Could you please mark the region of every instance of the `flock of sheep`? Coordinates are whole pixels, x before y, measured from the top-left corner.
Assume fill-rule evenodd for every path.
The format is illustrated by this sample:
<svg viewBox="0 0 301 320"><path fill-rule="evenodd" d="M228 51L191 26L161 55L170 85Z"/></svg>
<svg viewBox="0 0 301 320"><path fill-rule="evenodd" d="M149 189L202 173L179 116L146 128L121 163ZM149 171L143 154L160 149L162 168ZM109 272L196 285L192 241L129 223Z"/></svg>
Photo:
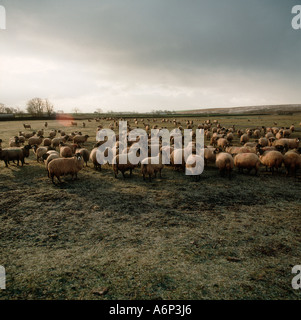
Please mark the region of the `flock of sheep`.
<svg viewBox="0 0 301 320"><path fill-rule="evenodd" d="M206 167L209 163L214 163L222 176L226 174L231 178L231 173L235 165L241 173L245 169L250 173L252 169L257 174L262 164L273 173L284 165L287 175L291 174L295 176L301 167L301 151L298 138L290 138L295 130L294 124L290 128L278 127L268 127L241 129L236 130L234 125L226 128L218 120L211 121L207 120L200 124L195 125L192 120L186 120L186 129L203 130L206 141L204 148L204 162ZM101 169L101 165L98 161L97 150L105 141L97 141L91 151L82 146L87 142L89 136L77 131L67 135L63 130L47 130L48 125L45 121L45 128L35 132L20 132L9 140L9 147L2 149L0 140L0 160L4 160L6 167L12 161L23 166L32 149L38 162L44 162L49 177L54 184L54 176L61 182L61 176L70 175L76 178L79 171L91 160L96 170ZM140 152L130 147L138 141L128 141L126 147L120 141L117 133L116 142L112 147L114 156L112 167L116 179L120 170L124 178L125 171L130 171L130 176L135 168L139 166L144 180L147 175L150 181L158 172L161 178L161 172L164 167L163 157L170 159L170 165L182 172L197 165L200 156L196 154L196 134L192 130L191 135L192 141L189 146L193 152L185 162L184 151L184 138L179 144L179 140L175 139L175 135L171 137L169 146L161 146L163 141L159 140L159 152L156 158L152 157L150 148L149 153L139 164L131 164L128 156L130 152ZM149 122L158 120L149 120L147 125L142 118L141 121L151 140L151 129L161 129L156 125L151 126ZM183 128L182 124L176 120L161 119L162 124L166 122L171 122L181 135ZM118 119L95 119L96 121L105 120L111 121L109 128L114 129L118 128ZM233 146L232 143L235 137L239 137L241 146ZM127 135L133 129L128 122ZM24 129L31 129L31 125L24 124ZM134 125L138 126L138 119L133 119ZM96 130L100 131L103 127L99 125ZM77 126L75 121L70 125ZM84 122L83 128L87 127Z"/></svg>

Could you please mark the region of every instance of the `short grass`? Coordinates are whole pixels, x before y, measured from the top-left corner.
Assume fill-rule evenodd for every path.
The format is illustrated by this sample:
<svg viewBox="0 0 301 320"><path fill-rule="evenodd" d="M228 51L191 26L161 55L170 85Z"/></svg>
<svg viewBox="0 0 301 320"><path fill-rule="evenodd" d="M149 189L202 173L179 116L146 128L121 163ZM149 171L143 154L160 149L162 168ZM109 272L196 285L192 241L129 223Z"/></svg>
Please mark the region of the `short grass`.
<svg viewBox="0 0 301 320"><path fill-rule="evenodd" d="M79 181L73 181L67 177L62 185L53 185L47 176L44 166L36 162L32 154L23 168L12 165L7 169L1 161L0 168L0 264L6 267L7 289L0 291L0 299L261 299L300 299L301 292L291 289L292 265L301 264L301 226L300 222L301 204L301 182L285 175L284 169L273 176L262 168L259 176L235 173L232 181L220 177L214 165L207 167L198 182L168 167L163 170L163 177L150 183L142 180L139 169L134 170L133 177L115 179L111 168L105 165L100 173L94 170L91 163L79 173ZM224 126L235 124L238 128L262 126L272 126L275 121L280 126L288 126L294 123L299 130L294 136L300 135L301 114L293 116L264 116L224 117L219 119ZM8 139L22 130L22 122L0 122L0 137L3 141L3 147L7 146ZM86 146L91 149L95 139L97 123L85 121L88 127L77 129L92 136ZM57 121L49 121L47 132L52 128L63 128ZM30 121L34 129L42 129L43 121ZM160 123L159 118L157 124L171 128L171 124ZM202 122L205 118L194 118L194 123ZM76 128L66 127L66 132L72 132ZM106 127L110 121L101 121Z"/></svg>

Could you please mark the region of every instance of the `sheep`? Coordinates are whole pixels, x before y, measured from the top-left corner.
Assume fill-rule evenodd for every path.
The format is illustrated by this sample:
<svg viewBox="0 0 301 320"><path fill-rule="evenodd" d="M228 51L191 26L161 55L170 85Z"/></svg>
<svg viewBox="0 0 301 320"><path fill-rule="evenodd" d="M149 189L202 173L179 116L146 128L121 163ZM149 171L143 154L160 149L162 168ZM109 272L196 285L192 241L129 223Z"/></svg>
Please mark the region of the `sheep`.
<svg viewBox="0 0 301 320"><path fill-rule="evenodd" d="M43 155L47 153L50 149L51 151L51 147L39 147L36 145L35 144L33 148L35 155L36 153L37 161L38 163L42 158L43 160Z"/></svg>
<svg viewBox="0 0 301 320"><path fill-rule="evenodd" d="M49 138L45 138L43 141L43 146L51 146L52 142L53 141Z"/></svg>
<svg viewBox="0 0 301 320"><path fill-rule="evenodd" d="M224 172L228 172L229 178L230 180L231 178L231 173L233 169L234 165L234 161L232 155L226 152L220 152L220 149L216 149L215 151L216 155L216 165L218 168L221 175L222 176L226 173Z"/></svg>
<svg viewBox="0 0 301 320"><path fill-rule="evenodd" d="M156 179L156 176L158 171L161 179L162 177L161 172L164 167L164 164L162 164L162 155L160 152L157 157L148 157L142 160L141 163L141 171L143 176L143 180L145 180L145 175L148 174L149 178L150 183L151 181L152 175L154 174Z"/></svg>
<svg viewBox="0 0 301 320"><path fill-rule="evenodd" d="M234 136L232 132L229 132L226 137L226 138L229 142L230 144L234 138Z"/></svg>
<svg viewBox="0 0 301 320"><path fill-rule="evenodd" d="M120 154L116 155L113 159L113 164L112 166L115 177L116 179L117 177L119 169L122 173L124 179L125 177L124 172L130 170L130 176L132 176L132 171L137 165L132 164L129 160L129 154L125 153L127 154ZM120 160L121 158L123 163L126 162L126 164L120 164Z"/></svg>
<svg viewBox="0 0 301 320"><path fill-rule="evenodd" d="M36 132L34 130L33 132L24 134L23 137L24 135L25 139L28 139L34 136Z"/></svg>
<svg viewBox="0 0 301 320"><path fill-rule="evenodd" d="M9 147L20 147L21 143L18 136L14 136L16 137L11 138L9 142Z"/></svg>
<svg viewBox="0 0 301 320"><path fill-rule="evenodd" d="M232 146L234 147L227 147L225 151L228 153L230 153L232 156L240 153L249 153L252 151L247 147L236 147Z"/></svg>
<svg viewBox="0 0 301 320"><path fill-rule="evenodd" d="M101 170L101 164L98 163L97 158L97 153L98 147L94 147L91 152L90 155L90 159L94 166L94 169L98 170L97 169Z"/></svg>
<svg viewBox="0 0 301 320"><path fill-rule="evenodd" d="M24 136L19 135L18 138L19 142L22 144L24 144L26 140Z"/></svg>
<svg viewBox="0 0 301 320"><path fill-rule="evenodd" d="M27 124L23 124L24 128L27 129L31 129L31 125Z"/></svg>
<svg viewBox="0 0 301 320"><path fill-rule="evenodd" d="M73 154L72 150L69 146L65 146L60 144L60 156L63 158L68 158L73 156Z"/></svg>
<svg viewBox="0 0 301 320"><path fill-rule="evenodd" d="M74 157L70 158L61 158L53 159L48 165L48 175L51 179L53 184L54 184L54 177L56 177L61 184L61 180L60 178L61 176L70 174L72 177L72 181L75 175L75 179L78 179L77 174L83 167L84 163L83 159L79 153L76 153Z"/></svg>
<svg viewBox="0 0 301 320"><path fill-rule="evenodd" d="M87 140L89 137L89 135L81 136L83 135L76 135L73 140L75 144L76 143L80 143L84 144Z"/></svg>
<svg viewBox="0 0 301 320"><path fill-rule="evenodd" d="M217 141L217 147L222 149L224 151L226 148L227 147L230 145L228 140L224 138L219 138Z"/></svg>
<svg viewBox="0 0 301 320"><path fill-rule="evenodd" d="M86 167L88 167L87 162L89 161L90 153L87 149L83 148L80 148L80 147L76 149L75 153L80 153L83 159L86 164Z"/></svg>
<svg viewBox="0 0 301 320"><path fill-rule="evenodd" d="M283 147L287 147L286 146L290 149L297 149L299 146L299 138L293 139L281 138L283 139L276 140L271 144L274 146L282 145Z"/></svg>
<svg viewBox="0 0 301 320"><path fill-rule="evenodd" d="M45 128L49 127L48 126L48 123L46 121L44 124Z"/></svg>
<svg viewBox="0 0 301 320"><path fill-rule="evenodd" d="M216 154L214 152L215 148L205 148L204 151L204 158L205 166L207 166L209 161L210 162L215 163L216 159Z"/></svg>
<svg viewBox="0 0 301 320"><path fill-rule="evenodd" d="M53 130L49 132L49 138L52 139L56 136L57 132L56 130Z"/></svg>
<svg viewBox="0 0 301 320"><path fill-rule="evenodd" d="M10 161L18 160L17 161L17 166L19 166L19 161L21 161L22 167L24 163L25 165L25 157L28 157L30 152L31 146L29 145L27 145L21 148L10 148L2 149L1 152L0 156L0 160L2 160L5 162L5 166L8 167L9 160Z"/></svg>
<svg viewBox="0 0 301 320"><path fill-rule="evenodd" d="M257 155L253 153L239 153L241 154L237 154L234 158L234 164L239 170L239 172L243 172L243 169L247 169L249 174L252 169L255 169L255 174L256 176L260 166L260 161Z"/></svg>
<svg viewBox="0 0 301 320"><path fill-rule="evenodd" d="M43 141L44 137L42 136L36 137L38 136L32 136L34 137L30 137L28 140L28 144L32 146L33 145L40 145Z"/></svg>
<svg viewBox="0 0 301 320"><path fill-rule="evenodd" d="M60 142L66 142L68 140L68 136L63 136L65 137L53 138L52 141L52 146L55 148L59 146Z"/></svg>
<svg viewBox="0 0 301 320"><path fill-rule="evenodd" d="M296 178L297 170L301 168L301 157L299 153L291 150L284 154L283 161L285 167L287 171L287 177L290 173L294 173L294 175Z"/></svg>
<svg viewBox="0 0 301 320"><path fill-rule="evenodd" d="M45 167L48 173L48 178L49 176L48 165L51 161L55 159L60 158L60 156L58 152L56 151L52 151L54 152L44 154L43 157L45 165Z"/></svg>
<svg viewBox="0 0 301 320"><path fill-rule="evenodd" d="M194 154L190 154L187 159L186 164L186 173L191 173L191 175L195 177L196 181L200 180L200 175L203 171L203 170L202 166L204 161L203 157Z"/></svg>
<svg viewBox="0 0 301 320"><path fill-rule="evenodd" d="M173 166L175 170L180 170L184 171L185 169L185 165L184 150L182 149L173 149L175 150L171 153L170 158L171 165Z"/></svg>
<svg viewBox="0 0 301 320"><path fill-rule="evenodd" d="M73 126L77 126L77 122L75 122L71 121L71 125Z"/></svg>
<svg viewBox="0 0 301 320"><path fill-rule="evenodd" d="M273 175L275 167L277 170L281 167L283 160L283 155L278 151L265 151L261 149L259 149L259 154L260 154L259 158L261 162L265 167L266 165L266 172L269 167L272 172Z"/></svg>
<svg viewBox="0 0 301 320"><path fill-rule="evenodd" d="M258 141L259 144L263 147L265 147L269 145L269 142L267 138L263 137L261 137Z"/></svg>
<svg viewBox="0 0 301 320"><path fill-rule="evenodd" d="M243 134L240 138L240 143L243 145L249 141L249 135L247 134Z"/></svg>

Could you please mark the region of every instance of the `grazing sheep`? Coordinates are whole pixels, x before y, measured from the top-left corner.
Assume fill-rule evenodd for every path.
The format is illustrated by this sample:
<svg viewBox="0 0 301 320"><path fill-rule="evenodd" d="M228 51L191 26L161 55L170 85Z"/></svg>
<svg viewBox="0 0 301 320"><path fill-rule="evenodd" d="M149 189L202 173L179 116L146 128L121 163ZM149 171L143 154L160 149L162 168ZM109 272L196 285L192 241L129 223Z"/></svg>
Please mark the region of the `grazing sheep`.
<svg viewBox="0 0 301 320"><path fill-rule="evenodd" d="M239 172L243 172L243 169L247 169L249 174L252 169L255 169L255 174L256 176L260 166L260 161L257 155L253 153L238 153L234 158L234 164L239 170Z"/></svg>
<svg viewBox="0 0 301 320"><path fill-rule="evenodd" d="M285 167L287 171L287 176L291 173L292 175L293 173L296 178L297 172L297 170L301 168L301 158L300 154L296 151L289 151L284 155L283 160L283 162Z"/></svg>
<svg viewBox="0 0 301 320"><path fill-rule="evenodd" d="M21 148L10 148L2 149L1 152L0 156L0 160L3 160L5 163L6 167L8 167L9 161L17 161L17 166L19 166L19 161L21 161L22 167L24 163L25 165L25 158L29 156L29 154L31 147L30 145L27 145Z"/></svg>
<svg viewBox="0 0 301 320"><path fill-rule="evenodd" d="M31 125L27 124L23 124L24 128L27 129L31 129Z"/></svg>
<svg viewBox="0 0 301 320"><path fill-rule="evenodd" d="M56 130L53 130L49 132L49 138L52 139L56 136L57 132Z"/></svg>
<svg viewBox="0 0 301 320"><path fill-rule="evenodd" d="M73 154L72 150L69 146L65 146L60 144L60 156L63 158L69 158L73 156Z"/></svg>
<svg viewBox="0 0 301 320"><path fill-rule="evenodd" d="M43 141L44 137L42 136L36 137L38 136L32 136L34 137L30 137L28 140L28 144L32 146L35 145L40 145Z"/></svg>
<svg viewBox="0 0 301 320"><path fill-rule="evenodd" d="M87 140L89 137L89 135L81 136L83 135L76 135L73 140L75 144L76 143L80 143L84 144Z"/></svg>
<svg viewBox="0 0 301 320"><path fill-rule="evenodd" d="M162 178L161 173L162 169L164 168L164 164L162 164L162 155L161 153L156 157L148 157L146 158L141 161L141 171L143 176L143 180L145 180L145 176L147 173L149 177L149 181L151 181L151 179L154 173L156 179L157 172L159 172L160 178Z"/></svg>
<svg viewBox="0 0 301 320"><path fill-rule="evenodd" d="M217 147L222 149L224 152L227 146L228 147L230 145L228 140L224 138L219 138L217 141Z"/></svg>
<svg viewBox="0 0 301 320"><path fill-rule="evenodd" d="M250 153L251 151L248 147L244 147L244 146L242 147L227 147L225 151L228 153L230 153L232 156L240 153Z"/></svg>
<svg viewBox="0 0 301 320"><path fill-rule="evenodd" d="M281 167L283 160L283 155L278 151L265 151L261 149L259 149L260 159L261 163L265 166L266 166L266 172L269 167L272 172L273 175L275 167L277 171Z"/></svg>
<svg viewBox="0 0 301 320"><path fill-rule="evenodd" d="M112 166L115 176L116 179L117 177L119 169L122 173L124 179L125 177L124 172L130 170L130 176L132 176L132 170L138 165L134 165L129 161L129 157L127 157L131 154L117 154L113 159L113 164ZM122 162L125 163L126 161L126 164L120 164L120 160L122 157Z"/></svg>
<svg viewBox="0 0 301 320"><path fill-rule="evenodd" d="M20 147L21 143L19 138L20 137L16 136L12 138L11 138L9 142L9 147Z"/></svg>
<svg viewBox="0 0 301 320"><path fill-rule="evenodd" d="M54 176L55 176L61 184L61 180L60 177L66 175L70 174L72 177L72 181L75 175L76 180L77 178L77 173L83 168L84 162L80 154L78 152L74 157L70 158L61 158L53 159L48 165L48 176L52 179L53 184L54 182Z"/></svg>
<svg viewBox="0 0 301 320"><path fill-rule="evenodd" d="M97 158L97 153L98 147L94 147L91 152L90 155L90 159L94 166L94 169L98 170L97 169L101 170L101 164L98 163Z"/></svg>
<svg viewBox="0 0 301 320"><path fill-rule="evenodd" d="M36 145L34 145L33 150L36 155L37 159L37 163L38 162L43 159L43 155L47 153L50 149L51 150L53 149L50 147L39 147Z"/></svg>
<svg viewBox="0 0 301 320"><path fill-rule="evenodd" d="M185 164L184 149L173 149L175 150L171 153L170 158L171 165L173 166L175 170L179 170L184 171L185 169Z"/></svg>
<svg viewBox="0 0 301 320"><path fill-rule="evenodd" d="M190 154L187 159L186 164L186 174L189 173L193 176L194 176L196 181L200 180L200 176L203 171L203 167L202 167L204 159L201 156L193 154Z"/></svg>
<svg viewBox="0 0 301 320"><path fill-rule="evenodd" d="M62 136L64 137L54 138L52 140L52 145L54 148L59 147L60 143L63 142L65 143L68 139L68 136Z"/></svg>
<svg viewBox="0 0 301 320"><path fill-rule="evenodd" d="M54 152L44 154L43 157L45 165L45 167L48 172L48 178L49 176L48 165L51 161L55 159L60 158L60 156L58 152L56 151L52 151Z"/></svg>
<svg viewBox="0 0 301 320"><path fill-rule="evenodd" d="M45 138L43 141L43 145L46 146L51 146L52 142L53 141L49 138Z"/></svg>
<svg viewBox="0 0 301 320"><path fill-rule="evenodd" d="M299 138L294 139L290 139L282 138L283 139L275 140L272 144L273 146L277 146L280 145L284 147L288 147L290 149L298 149L299 147Z"/></svg>
<svg viewBox="0 0 301 320"><path fill-rule="evenodd" d="M267 138L263 137L261 137L258 141L259 144L263 147L265 147L269 145L269 142Z"/></svg>
<svg viewBox="0 0 301 320"><path fill-rule="evenodd" d="M243 145L249 141L249 135L247 134L243 134L240 138L240 143Z"/></svg>
<svg viewBox="0 0 301 320"><path fill-rule="evenodd" d="M48 126L48 123L46 121L44 124L45 128L49 127Z"/></svg>
<svg viewBox="0 0 301 320"><path fill-rule="evenodd" d="M229 132L226 137L226 138L229 142L230 144L234 138L234 136L232 132Z"/></svg>
<svg viewBox="0 0 301 320"><path fill-rule="evenodd" d="M234 161L232 156L231 155L231 154L224 152L220 152L220 149L216 149L215 151L216 155L216 165L218 168L221 175L223 177L226 171L228 174L230 180L231 178L231 173L233 169L234 165Z"/></svg>
<svg viewBox="0 0 301 320"><path fill-rule="evenodd" d="M210 162L215 163L216 159L216 155L214 151L216 149L214 148L205 148L204 151L204 158L205 166L207 166L209 161Z"/></svg>

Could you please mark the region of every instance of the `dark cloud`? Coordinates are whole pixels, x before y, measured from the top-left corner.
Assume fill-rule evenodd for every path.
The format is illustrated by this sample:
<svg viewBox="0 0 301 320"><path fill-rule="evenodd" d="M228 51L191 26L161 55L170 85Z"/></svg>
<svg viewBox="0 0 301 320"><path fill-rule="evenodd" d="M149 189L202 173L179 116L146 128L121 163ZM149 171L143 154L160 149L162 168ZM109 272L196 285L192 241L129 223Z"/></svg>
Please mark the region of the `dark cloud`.
<svg viewBox="0 0 301 320"><path fill-rule="evenodd" d="M8 30L0 35L1 42L6 46L1 56L13 52L20 57L38 59L56 64L56 71L50 70L45 80L50 96L66 105L72 101L72 84L75 88L74 97L87 104L102 99L108 103L126 108L136 102L143 107L151 108L149 100L154 105L176 106L218 106L248 103L281 103L299 102L300 72L301 33L292 29L291 24L292 15L290 10L297 1L255 0L251 1L243 0L186 0L140 0L40 1L22 1L10 0L3 2L7 10ZM58 74L62 75L62 82L66 84L70 80L70 88L66 88L66 96L63 97L62 86L56 88ZM32 81L41 80L41 75L33 74ZM82 83L78 80L74 84L72 78L77 75L82 78ZM47 95L47 90L36 87L38 96L40 91ZM22 94L16 101L23 101L26 97ZM117 98L113 99L112 92L118 92ZM12 99L8 93L5 97L12 103ZM107 91L100 93L97 88ZM18 87L15 92L18 97Z"/></svg>

